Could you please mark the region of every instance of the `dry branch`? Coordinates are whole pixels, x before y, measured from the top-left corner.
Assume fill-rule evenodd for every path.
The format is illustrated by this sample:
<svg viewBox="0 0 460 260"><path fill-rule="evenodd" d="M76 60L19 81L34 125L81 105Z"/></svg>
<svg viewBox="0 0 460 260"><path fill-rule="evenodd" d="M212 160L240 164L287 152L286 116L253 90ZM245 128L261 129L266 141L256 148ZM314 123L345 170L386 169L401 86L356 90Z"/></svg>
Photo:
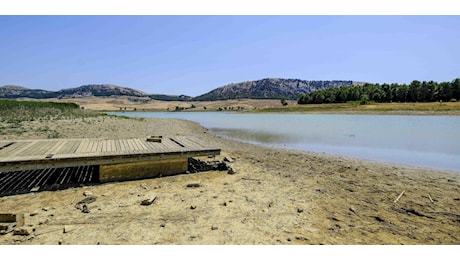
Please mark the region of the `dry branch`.
<svg viewBox="0 0 460 260"><path fill-rule="evenodd" d="M395 199L394 203L397 203L401 197L402 197L405 192L405 191L406 190L402 191L400 195Z"/></svg>

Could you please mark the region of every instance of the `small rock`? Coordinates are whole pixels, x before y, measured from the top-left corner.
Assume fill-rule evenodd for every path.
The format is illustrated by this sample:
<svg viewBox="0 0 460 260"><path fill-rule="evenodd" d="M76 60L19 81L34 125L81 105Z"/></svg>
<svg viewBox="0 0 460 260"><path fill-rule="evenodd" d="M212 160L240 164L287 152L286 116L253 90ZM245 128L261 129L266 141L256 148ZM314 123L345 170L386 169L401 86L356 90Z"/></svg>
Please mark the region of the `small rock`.
<svg viewBox="0 0 460 260"><path fill-rule="evenodd" d="M90 191L84 191L83 194L85 197L93 196L93 193Z"/></svg>
<svg viewBox="0 0 460 260"><path fill-rule="evenodd" d="M217 226L213 225L211 226L211 230L216 230L219 228Z"/></svg>
<svg viewBox="0 0 460 260"><path fill-rule="evenodd" d="M82 208L81 212L82 211L84 213L90 213L90 211L88 207L86 206L88 205L83 205Z"/></svg>
<svg viewBox="0 0 460 260"><path fill-rule="evenodd" d="M304 210L300 208L297 208L297 212L300 213L302 213Z"/></svg>
<svg viewBox="0 0 460 260"><path fill-rule="evenodd" d="M357 214L355 209L352 207L350 207L349 210L354 213Z"/></svg>
<svg viewBox="0 0 460 260"><path fill-rule="evenodd" d="M39 225L48 224L50 220L48 219L44 220L46 221L41 221L40 220Z"/></svg>
<svg viewBox="0 0 460 260"><path fill-rule="evenodd" d="M38 211L35 211L29 214L30 216L34 216L38 214Z"/></svg>
<svg viewBox="0 0 460 260"><path fill-rule="evenodd" d="M161 226L159 227L165 227L165 224L163 223L159 225Z"/></svg>
<svg viewBox="0 0 460 260"><path fill-rule="evenodd" d="M140 187L144 189L148 189L147 185L143 183L144 184L140 184Z"/></svg>
<svg viewBox="0 0 460 260"><path fill-rule="evenodd" d="M43 207L42 210L44 211L48 211L50 209L47 207Z"/></svg>
<svg viewBox="0 0 460 260"><path fill-rule="evenodd" d="M186 187L201 187L201 183L198 181L194 182L192 182L188 183Z"/></svg>
<svg viewBox="0 0 460 260"><path fill-rule="evenodd" d="M30 228L22 227L20 228L18 228L13 231L13 235L17 235L26 236L30 235L31 233L29 229Z"/></svg>
<svg viewBox="0 0 460 260"><path fill-rule="evenodd" d="M72 228L69 226L64 226L63 231L63 233L68 233L72 231Z"/></svg>
<svg viewBox="0 0 460 260"><path fill-rule="evenodd" d="M151 193L153 194L147 195L149 196L141 201L141 205L144 205L145 206L153 204L157 197L156 193Z"/></svg>
<svg viewBox="0 0 460 260"><path fill-rule="evenodd" d="M228 174L232 175L236 173L233 169L234 168L230 167L229 168L227 172L227 174Z"/></svg>
<svg viewBox="0 0 460 260"><path fill-rule="evenodd" d="M230 163L234 162L234 159L230 157L224 157L224 159L223 160L227 162L231 162Z"/></svg>
<svg viewBox="0 0 460 260"><path fill-rule="evenodd" d="M309 239L302 236L298 236L294 239L301 241L306 241Z"/></svg>
<svg viewBox="0 0 460 260"><path fill-rule="evenodd" d="M190 209L196 209L197 206L196 205L192 205L191 204Z"/></svg>

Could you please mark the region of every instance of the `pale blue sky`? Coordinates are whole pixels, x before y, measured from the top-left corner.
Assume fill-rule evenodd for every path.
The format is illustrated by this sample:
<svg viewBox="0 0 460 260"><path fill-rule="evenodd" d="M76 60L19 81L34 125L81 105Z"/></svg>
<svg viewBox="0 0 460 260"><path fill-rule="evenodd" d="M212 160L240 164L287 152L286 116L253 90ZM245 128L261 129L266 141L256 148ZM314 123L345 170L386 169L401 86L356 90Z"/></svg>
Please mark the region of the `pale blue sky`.
<svg viewBox="0 0 460 260"><path fill-rule="evenodd" d="M409 83L415 79L419 80L450 81L460 76L460 16L260 16L50 16L12 16L0 16L0 85L12 84L33 88L56 90L88 84L109 83L141 90L150 93L199 95L229 83L270 77L293 78L308 80L351 80L378 83Z"/></svg>

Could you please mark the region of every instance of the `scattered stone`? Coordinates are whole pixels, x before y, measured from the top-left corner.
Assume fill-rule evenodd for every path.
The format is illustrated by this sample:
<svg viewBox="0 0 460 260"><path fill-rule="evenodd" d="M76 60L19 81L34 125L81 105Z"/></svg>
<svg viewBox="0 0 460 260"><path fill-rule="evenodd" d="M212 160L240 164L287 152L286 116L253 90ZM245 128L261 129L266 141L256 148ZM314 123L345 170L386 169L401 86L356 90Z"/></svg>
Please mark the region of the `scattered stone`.
<svg viewBox="0 0 460 260"><path fill-rule="evenodd" d="M223 202L222 205L226 207L227 206L227 202Z"/></svg>
<svg viewBox="0 0 460 260"><path fill-rule="evenodd" d="M72 231L72 228L69 226L64 226L63 231L63 233L68 233Z"/></svg>
<svg viewBox="0 0 460 260"><path fill-rule="evenodd" d="M161 226L159 227L165 227L165 224L163 223L159 225Z"/></svg>
<svg viewBox="0 0 460 260"><path fill-rule="evenodd" d="M85 203L82 207L82 210L80 210L84 213L90 213L90 211L86 204Z"/></svg>
<svg viewBox="0 0 460 260"><path fill-rule="evenodd" d="M291 239L292 238L287 238L287 242L288 240L290 243Z"/></svg>
<svg viewBox="0 0 460 260"><path fill-rule="evenodd" d="M141 205L147 206L153 204L155 201L157 197L157 194L156 193L152 193L145 197L148 197L146 198L141 201Z"/></svg>
<svg viewBox="0 0 460 260"><path fill-rule="evenodd" d="M198 181L194 181L196 182L191 182L187 184L187 187L201 187L201 183Z"/></svg>
<svg viewBox="0 0 460 260"><path fill-rule="evenodd" d="M144 184L140 184L140 187L144 189L148 189L147 185L143 183Z"/></svg>
<svg viewBox="0 0 460 260"><path fill-rule="evenodd" d="M297 208L297 212L300 213L302 213L304 210L300 208Z"/></svg>
<svg viewBox="0 0 460 260"><path fill-rule="evenodd" d="M17 228L13 231L13 235L28 236L31 234L31 230L30 232L29 228L25 227L20 227L22 228Z"/></svg>
<svg viewBox="0 0 460 260"><path fill-rule="evenodd" d="M90 191L84 191L83 194L85 197L93 196L93 193Z"/></svg>
<svg viewBox="0 0 460 260"><path fill-rule="evenodd" d="M294 239L301 241L306 241L309 239L302 236L298 236Z"/></svg>
<svg viewBox="0 0 460 260"><path fill-rule="evenodd" d="M29 216L34 216L38 214L38 211L35 211L31 213L30 212Z"/></svg>
<svg viewBox="0 0 460 260"><path fill-rule="evenodd" d="M229 168L227 172L227 174L228 174L232 175L236 173L233 169L234 168L230 167Z"/></svg>
<svg viewBox="0 0 460 260"><path fill-rule="evenodd" d="M234 159L230 157L224 157L224 159L223 160L227 162L231 162L230 163L234 162Z"/></svg>
<svg viewBox="0 0 460 260"><path fill-rule="evenodd" d="M378 216L373 216L373 218L379 222L384 222L386 221Z"/></svg>
<svg viewBox="0 0 460 260"><path fill-rule="evenodd" d="M47 207L43 207L42 210L44 211L48 211L50 209Z"/></svg>
<svg viewBox="0 0 460 260"><path fill-rule="evenodd" d="M188 161L188 169L187 169L190 173L194 173L206 171L225 171L229 169L229 166L224 162L217 161L207 162L192 158L189 158Z"/></svg>
<svg viewBox="0 0 460 260"><path fill-rule="evenodd" d="M39 224L40 225L48 224L50 220L48 219L44 220L46 221L40 221Z"/></svg>
<svg viewBox="0 0 460 260"><path fill-rule="evenodd" d="M196 205L192 205L191 204L190 209L196 209L197 206Z"/></svg>
<svg viewBox="0 0 460 260"><path fill-rule="evenodd" d="M217 226L213 225L211 226L211 230L216 230L219 228Z"/></svg>
<svg viewBox="0 0 460 260"><path fill-rule="evenodd" d="M356 214L357 214L355 209L351 206L349 209L350 211Z"/></svg>

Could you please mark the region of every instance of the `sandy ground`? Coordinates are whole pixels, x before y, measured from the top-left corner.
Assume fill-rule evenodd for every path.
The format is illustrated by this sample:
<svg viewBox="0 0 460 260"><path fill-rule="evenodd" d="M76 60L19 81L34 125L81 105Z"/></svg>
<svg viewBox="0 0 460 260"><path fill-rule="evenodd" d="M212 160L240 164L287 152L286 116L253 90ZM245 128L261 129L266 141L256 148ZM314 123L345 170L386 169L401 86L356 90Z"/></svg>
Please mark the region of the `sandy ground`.
<svg viewBox="0 0 460 260"><path fill-rule="evenodd" d="M193 135L223 149L219 160L226 156L236 159L231 164L236 173L231 175L221 171L214 171L143 180L113 183L12 196L0 197L0 212L5 213L25 213L25 227L31 235L21 236L10 233L0 236L0 244L7 245L58 245L94 245L98 244L121 245L155 244L164 245L292 245L296 244L365 245L397 244L436 245L460 245L460 173L448 172L386 164L343 157L281 149L266 148L221 138L192 122L168 119L128 119L104 117L87 119L31 122L24 125L32 130L20 136L1 136L2 139L46 138L46 134L34 130L44 126L59 131L62 138L93 137L127 138L154 135ZM90 213L83 213L75 207L76 203L85 198L84 193L91 193L97 200L89 205ZM156 202L149 206L140 205L143 196L154 191L157 195ZM200 180L201 187L187 188L187 183ZM394 201L404 191L398 202Z"/></svg>

